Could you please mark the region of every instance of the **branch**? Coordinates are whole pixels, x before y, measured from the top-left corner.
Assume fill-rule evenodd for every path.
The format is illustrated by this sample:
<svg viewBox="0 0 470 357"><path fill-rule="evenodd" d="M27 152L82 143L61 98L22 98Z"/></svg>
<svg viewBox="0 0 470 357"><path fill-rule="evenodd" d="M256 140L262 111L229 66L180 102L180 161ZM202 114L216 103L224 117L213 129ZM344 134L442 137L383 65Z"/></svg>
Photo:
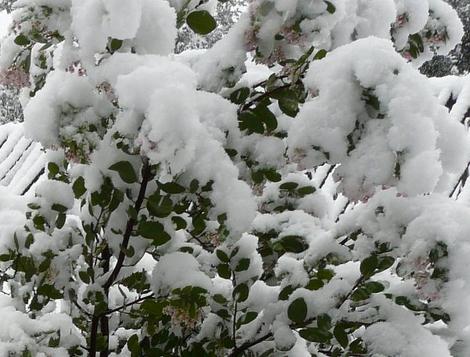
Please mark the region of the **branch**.
<svg viewBox="0 0 470 357"><path fill-rule="evenodd" d="M330 175L333 171L335 169L336 165L330 165L330 166L322 181L321 182L318 187L321 188L323 187L327 180L330 176Z"/></svg>
<svg viewBox="0 0 470 357"><path fill-rule="evenodd" d="M230 355L227 356L229 357L237 357L244 353L243 352L252 347L262 342L271 337L272 337L272 332L270 332L265 335L253 341L244 343L239 347L234 349Z"/></svg>
<svg viewBox="0 0 470 357"><path fill-rule="evenodd" d="M250 106L264 98L271 95L272 94L279 90L290 87L292 84L288 83L290 84L285 84L274 89L270 91L265 92L259 95L248 102L242 106L240 108L239 112L246 110L250 108Z"/></svg>
<svg viewBox="0 0 470 357"><path fill-rule="evenodd" d="M123 309L127 307L135 304L150 298L154 297L154 295L152 292L151 294L144 296L143 296L128 303L122 305L116 308L108 310L102 314L110 314L118 311Z"/></svg>
<svg viewBox="0 0 470 357"><path fill-rule="evenodd" d="M121 249L116 265L113 270L108 279L103 286L105 290L109 288L115 281L123 265L125 257L125 252L129 243L129 240L134 227L137 222L134 218L130 218L127 223L122 242ZM140 210L145 197L148 182L149 182L151 174L149 165L147 159L144 159L142 170L142 180L138 196L134 206L136 213Z"/></svg>
<svg viewBox="0 0 470 357"><path fill-rule="evenodd" d="M469 162L463 173L462 173L454 187L449 195L450 199L452 197L459 186L461 183L461 187L463 187L468 177L468 173L470 165L470 162Z"/></svg>

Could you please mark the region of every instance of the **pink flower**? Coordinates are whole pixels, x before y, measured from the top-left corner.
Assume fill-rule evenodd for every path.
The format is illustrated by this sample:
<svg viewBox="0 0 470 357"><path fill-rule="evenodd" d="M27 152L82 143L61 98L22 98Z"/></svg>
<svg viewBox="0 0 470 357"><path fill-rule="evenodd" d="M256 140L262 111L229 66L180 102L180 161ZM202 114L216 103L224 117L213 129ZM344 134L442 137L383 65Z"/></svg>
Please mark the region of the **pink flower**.
<svg viewBox="0 0 470 357"><path fill-rule="evenodd" d="M0 84L7 86L11 86L15 88L21 89L21 88L30 86L29 74L20 69L16 68L11 68L0 72Z"/></svg>
<svg viewBox="0 0 470 357"><path fill-rule="evenodd" d="M410 61L414 58L413 57L409 51L406 51L402 53L402 55L406 60Z"/></svg>

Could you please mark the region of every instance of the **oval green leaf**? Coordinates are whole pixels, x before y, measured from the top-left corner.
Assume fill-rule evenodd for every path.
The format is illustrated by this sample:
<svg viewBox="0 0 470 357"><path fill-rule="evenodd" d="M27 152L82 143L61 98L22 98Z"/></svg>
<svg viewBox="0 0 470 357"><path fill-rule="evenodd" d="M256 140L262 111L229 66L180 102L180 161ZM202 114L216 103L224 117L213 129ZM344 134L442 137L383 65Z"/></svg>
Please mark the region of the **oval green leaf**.
<svg viewBox="0 0 470 357"><path fill-rule="evenodd" d="M199 34L204 35L208 34L216 28L217 24L215 20L209 12L205 10L200 10L198 11L194 11L189 14L186 19L186 22L191 29L195 32Z"/></svg>
<svg viewBox="0 0 470 357"><path fill-rule="evenodd" d="M304 321L307 315L307 306L304 299L302 298L297 298L289 305L287 313L290 320L297 323L300 323Z"/></svg>

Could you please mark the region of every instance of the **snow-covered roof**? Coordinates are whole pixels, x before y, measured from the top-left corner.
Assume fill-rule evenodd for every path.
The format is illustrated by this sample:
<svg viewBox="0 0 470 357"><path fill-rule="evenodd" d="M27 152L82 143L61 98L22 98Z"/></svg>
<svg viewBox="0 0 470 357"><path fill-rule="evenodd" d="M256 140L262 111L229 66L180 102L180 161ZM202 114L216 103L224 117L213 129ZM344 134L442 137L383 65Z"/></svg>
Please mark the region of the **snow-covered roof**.
<svg viewBox="0 0 470 357"><path fill-rule="evenodd" d="M8 187L10 193L21 195L31 192L31 188L34 187L44 174L45 170L46 158L44 153L40 144L24 137L23 126L21 123L8 123L0 127L0 185Z"/></svg>

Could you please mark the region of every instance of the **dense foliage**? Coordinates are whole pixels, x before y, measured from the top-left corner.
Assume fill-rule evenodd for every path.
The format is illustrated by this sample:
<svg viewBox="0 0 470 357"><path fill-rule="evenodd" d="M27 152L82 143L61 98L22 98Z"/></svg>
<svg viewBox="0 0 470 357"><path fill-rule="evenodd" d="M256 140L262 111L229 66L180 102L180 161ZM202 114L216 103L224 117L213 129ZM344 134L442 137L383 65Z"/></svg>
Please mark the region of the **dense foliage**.
<svg viewBox="0 0 470 357"><path fill-rule="evenodd" d="M24 208L25 218L0 232L0 256L4 296L0 296L0 314L10 325L0 328L0 349L10 356L296 356L466 356L470 351L470 306L465 297L470 296L468 207L448 198L470 159L465 128L437 101L429 81L415 69L435 54L448 53L464 35L455 10L441 0L254 0L225 36L206 51L187 51L174 55L178 29L186 26L202 37L215 31L217 22L211 14L216 3L172 0L17 0L10 34L1 44L0 67L22 89L26 135L40 142L48 151L47 175Z"/></svg>

